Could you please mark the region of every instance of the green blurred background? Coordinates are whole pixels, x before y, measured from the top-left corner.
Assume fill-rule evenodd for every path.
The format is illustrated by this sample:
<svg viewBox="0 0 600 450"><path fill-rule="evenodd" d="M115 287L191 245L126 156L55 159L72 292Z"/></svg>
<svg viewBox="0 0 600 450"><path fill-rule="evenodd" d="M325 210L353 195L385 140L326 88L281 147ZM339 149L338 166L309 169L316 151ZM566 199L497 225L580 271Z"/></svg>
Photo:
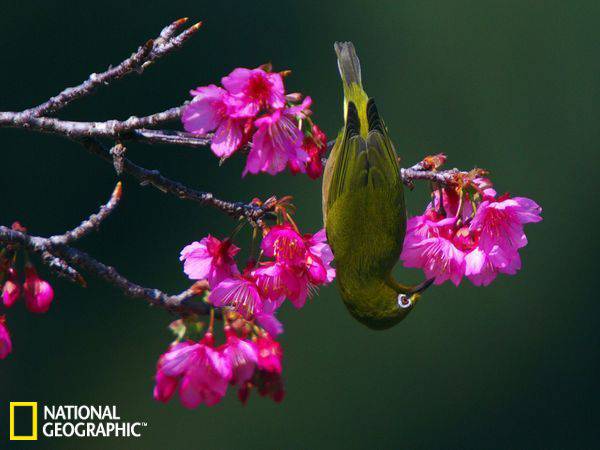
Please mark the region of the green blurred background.
<svg viewBox="0 0 600 450"><path fill-rule="evenodd" d="M488 288L446 285L431 290L405 322L387 332L372 332L351 319L333 287L326 288L299 312L287 304L279 314L287 329L282 338L287 396L281 405L254 395L243 408L232 393L219 406L187 411L175 399L166 406L151 399L155 362L170 340L170 316L91 278L87 291L55 279L56 300L46 316L30 315L20 303L7 314L15 352L0 365L0 447L7 445L8 401L37 401L48 404L117 404L122 418L149 423L141 439L44 440L20 444L25 448L77 449L140 448L263 448L267 449L366 448L592 448L598 445L599 306L596 295L598 241L595 232L598 216L596 172L600 142L600 2L529 1L227 2L180 1L158 2L2 2L0 16L0 110L18 110L39 103L51 95L120 60L173 19L183 16L205 21L202 31L182 50L161 61L141 76L131 76L66 109L60 116L82 120L100 120L152 113L183 102L190 88L217 82L235 66L252 67L271 60L277 69L294 69L286 88L312 95L316 120L332 137L341 123L341 92L332 46L334 40L353 40L360 55L367 92L376 99L401 156L408 165L431 153L446 152L451 166L490 168L498 190L530 197L542 204L544 221L528 228L529 245L522 252L524 267L516 277L501 276ZM62 138L4 129L0 130L2 158L0 224L19 220L35 234L48 235L72 227L106 200L116 181L113 169ZM125 178L123 203L100 231L79 245L137 282L175 292L188 286L177 257L181 247L209 232L224 236L233 223L217 211L183 202ZM244 159L234 158L221 167L209 150L134 144L127 151L135 161L229 200L294 194L301 226L309 232L320 228L320 182L288 175L240 178ZM423 184L407 196L410 212L419 213L425 204L427 189ZM419 272L404 276L419 280Z"/></svg>

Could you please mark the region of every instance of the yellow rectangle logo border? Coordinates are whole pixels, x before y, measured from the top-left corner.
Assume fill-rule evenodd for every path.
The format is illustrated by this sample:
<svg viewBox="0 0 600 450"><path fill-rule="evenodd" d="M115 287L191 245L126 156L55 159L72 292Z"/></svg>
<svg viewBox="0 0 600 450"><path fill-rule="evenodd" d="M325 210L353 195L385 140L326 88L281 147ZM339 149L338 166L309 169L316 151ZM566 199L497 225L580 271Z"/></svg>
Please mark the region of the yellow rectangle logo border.
<svg viewBox="0 0 600 450"><path fill-rule="evenodd" d="M38 429L37 425L38 417L37 411L38 403L36 402L10 402L10 440L38 440ZM32 408L32 435L15 435L14 430L14 407L26 407L28 406Z"/></svg>

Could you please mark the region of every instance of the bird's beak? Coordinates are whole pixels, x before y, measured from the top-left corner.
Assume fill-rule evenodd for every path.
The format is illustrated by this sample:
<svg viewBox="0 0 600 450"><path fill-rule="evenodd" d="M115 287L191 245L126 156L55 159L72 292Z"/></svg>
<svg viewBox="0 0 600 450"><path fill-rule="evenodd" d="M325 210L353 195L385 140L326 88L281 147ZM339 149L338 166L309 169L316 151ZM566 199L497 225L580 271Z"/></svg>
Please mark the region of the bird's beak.
<svg viewBox="0 0 600 450"><path fill-rule="evenodd" d="M425 291L428 287L432 285L434 278L431 278L413 287L409 293L410 294L419 294Z"/></svg>

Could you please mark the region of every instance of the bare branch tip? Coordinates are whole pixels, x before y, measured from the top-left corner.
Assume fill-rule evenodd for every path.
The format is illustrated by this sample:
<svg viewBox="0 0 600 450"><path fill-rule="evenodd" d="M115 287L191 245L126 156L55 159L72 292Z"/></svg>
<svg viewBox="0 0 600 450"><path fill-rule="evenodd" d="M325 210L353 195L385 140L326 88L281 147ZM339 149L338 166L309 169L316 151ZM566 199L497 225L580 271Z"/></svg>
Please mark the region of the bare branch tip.
<svg viewBox="0 0 600 450"><path fill-rule="evenodd" d="M122 195L122 183L120 180L116 185L111 196L111 198L112 198L118 201L119 200L121 199Z"/></svg>
<svg viewBox="0 0 600 450"><path fill-rule="evenodd" d="M87 281L82 277L81 276L78 280L81 287L83 288L87 288L88 286Z"/></svg>

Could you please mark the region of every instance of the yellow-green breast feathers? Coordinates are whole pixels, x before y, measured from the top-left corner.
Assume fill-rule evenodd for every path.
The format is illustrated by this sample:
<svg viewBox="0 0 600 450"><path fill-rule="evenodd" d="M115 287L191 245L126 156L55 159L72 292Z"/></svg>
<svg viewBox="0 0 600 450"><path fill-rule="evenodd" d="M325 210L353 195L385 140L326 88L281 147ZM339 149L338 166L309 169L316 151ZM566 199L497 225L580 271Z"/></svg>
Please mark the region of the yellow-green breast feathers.
<svg viewBox="0 0 600 450"><path fill-rule="evenodd" d="M373 99L369 99L362 87L361 71L359 62L352 43L336 43L335 48L344 89L344 110L345 126L340 132L326 164L323 181L323 216L329 242L334 254L339 288L343 300L351 314L361 322L372 328L388 328L401 320L413 307L404 308L399 305L398 296L403 293L411 293L409 288L402 286L392 279L390 274L400 255L406 226L406 214L402 182L400 176L398 158Z"/></svg>

